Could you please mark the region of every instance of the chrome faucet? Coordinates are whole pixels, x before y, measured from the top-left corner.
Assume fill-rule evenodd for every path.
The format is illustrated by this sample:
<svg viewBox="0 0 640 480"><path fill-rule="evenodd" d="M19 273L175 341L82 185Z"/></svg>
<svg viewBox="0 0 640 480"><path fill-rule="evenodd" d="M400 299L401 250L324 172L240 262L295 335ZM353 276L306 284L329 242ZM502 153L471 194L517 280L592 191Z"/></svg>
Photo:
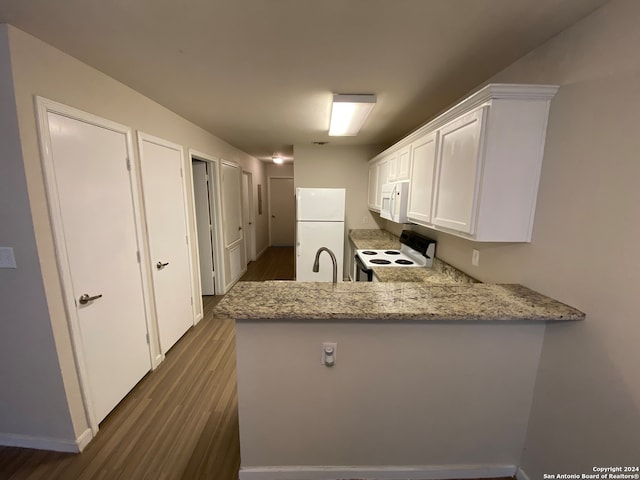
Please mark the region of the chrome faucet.
<svg viewBox="0 0 640 480"><path fill-rule="evenodd" d="M335 256L333 252L329 248L325 247L320 247L316 253L315 260L313 266L313 272L319 272L319 258L322 251L326 251L330 255L333 265L333 283L337 285L337 261Z"/></svg>

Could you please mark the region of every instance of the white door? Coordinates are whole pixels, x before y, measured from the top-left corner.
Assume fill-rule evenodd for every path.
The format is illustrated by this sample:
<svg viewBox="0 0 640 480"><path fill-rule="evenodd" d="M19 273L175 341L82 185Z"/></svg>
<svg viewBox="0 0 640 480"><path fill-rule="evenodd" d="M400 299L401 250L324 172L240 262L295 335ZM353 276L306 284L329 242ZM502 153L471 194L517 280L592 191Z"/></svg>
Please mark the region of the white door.
<svg viewBox="0 0 640 480"><path fill-rule="evenodd" d="M269 203L270 225L270 244L273 246L293 246L295 241L295 208L296 210L294 183L293 178L287 177L269 177Z"/></svg>
<svg viewBox="0 0 640 480"><path fill-rule="evenodd" d="M252 174L248 172L242 172L242 196L243 222L245 235L245 258L247 263L250 261L255 260L256 254L255 240L254 217L253 213L254 209L253 204L253 189Z"/></svg>
<svg viewBox="0 0 640 480"><path fill-rule="evenodd" d="M433 216L433 224L449 228L465 233L473 234L475 227L475 214L482 155L481 138L485 108L468 114L440 129L440 138L438 148L438 153Z"/></svg>
<svg viewBox="0 0 640 480"><path fill-rule="evenodd" d="M243 239L242 226L242 207L241 184L241 171L238 165L233 164L226 162L222 162L221 169L222 201L224 229L225 247L228 248Z"/></svg>
<svg viewBox="0 0 640 480"><path fill-rule="evenodd" d="M91 123L50 112L43 113L43 103L39 103L43 142L51 146L45 157L49 198L52 208L57 247L67 298L67 308L70 314L75 345L78 349L88 407L94 428L108 414L151 368L141 270L138 258L139 251L131 176L126 163L130 159L128 129L105 121L101 127L101 120L93 117Z"/></svg>
<svg viewBox="0 0 640 480"><path fill-rule="evenodd" d="M162 353L166 353L194 322L191 293L191 282L190 259L188 248L185 193L182 175L183 156L181 147L151 136L139 133L139 143L142 179L153 277L154 295L160 343Z"/></svg>
<svg viewBox="0 0 640 480"><path fill-rule="evenodd" d="M215 270L213 251L213 226L209 193L209 184L208 167L206 162L198 161L192 161L194 197L196 214L196 227L198 239L201 285L203 295L215 295Z"/></svg>

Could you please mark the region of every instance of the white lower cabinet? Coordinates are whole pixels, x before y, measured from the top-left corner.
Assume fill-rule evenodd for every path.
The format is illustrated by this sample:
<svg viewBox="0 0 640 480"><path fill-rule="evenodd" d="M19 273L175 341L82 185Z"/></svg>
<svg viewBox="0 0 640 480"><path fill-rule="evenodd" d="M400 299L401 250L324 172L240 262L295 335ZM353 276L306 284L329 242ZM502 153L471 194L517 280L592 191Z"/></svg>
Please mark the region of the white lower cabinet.
<svg viewBox="0 0 640 480"><path fill-rule="evenodd" d="M412 143L411 150L411 164L408 209L407 215L410 220L418 223L431 224L431 215L435 169L436 157L436 146L438 135L437 131L425 135Z"/></svg>

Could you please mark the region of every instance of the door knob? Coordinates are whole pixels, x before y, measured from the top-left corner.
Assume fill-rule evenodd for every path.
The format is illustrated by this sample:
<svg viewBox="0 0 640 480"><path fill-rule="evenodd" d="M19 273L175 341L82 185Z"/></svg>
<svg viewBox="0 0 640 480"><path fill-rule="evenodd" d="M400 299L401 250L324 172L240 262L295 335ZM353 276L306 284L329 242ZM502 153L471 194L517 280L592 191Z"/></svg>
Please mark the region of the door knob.
<svg viewBox="0 0 640 480"><path fill-rule="evenodd" d="M275 218L275 215L272 215L272 218Z"/></svg>
<svg viewBox="0 0 640 480"><path fill-rule="evenodd" d="M243 229L242 228L240 225L238 228L239 231Z"/></svg>
<svg viewBox="0 0 640 480"><path fill-rule="evenodd" d="M169 265L169 262L163 263L160 261L159 260L156 264L156 268L159 270L163 269L165 266Z"/></svg>
<svg viewBox="0 0 640 480"><path fill-rule="evenodd" d="M78 301L81 305L85 305L91 301L98 299L102 297L102 294L97 295L93 296L89 296L87 293L83 294L79 297Z"/></svg>

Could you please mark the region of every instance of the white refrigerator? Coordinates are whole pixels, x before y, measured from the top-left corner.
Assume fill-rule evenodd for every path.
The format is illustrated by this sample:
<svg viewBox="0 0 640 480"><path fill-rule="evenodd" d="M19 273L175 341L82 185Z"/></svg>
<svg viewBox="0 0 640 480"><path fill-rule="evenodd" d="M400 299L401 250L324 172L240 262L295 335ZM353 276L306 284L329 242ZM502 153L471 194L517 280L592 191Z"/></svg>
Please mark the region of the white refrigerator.
<svg viewBox="0 0 640 480"><path fill-rule="evenodd" d="M314 274L313 267L316 253L320 247L327 247L334 253L337 263L338 281L342 281L343 275L343 262L345 237L344 226L346 192L344 188L296 188L296 281L331 282L333 277L333 266L330 255L326 252L322 252L320 256L319 271Z"/></svg>

